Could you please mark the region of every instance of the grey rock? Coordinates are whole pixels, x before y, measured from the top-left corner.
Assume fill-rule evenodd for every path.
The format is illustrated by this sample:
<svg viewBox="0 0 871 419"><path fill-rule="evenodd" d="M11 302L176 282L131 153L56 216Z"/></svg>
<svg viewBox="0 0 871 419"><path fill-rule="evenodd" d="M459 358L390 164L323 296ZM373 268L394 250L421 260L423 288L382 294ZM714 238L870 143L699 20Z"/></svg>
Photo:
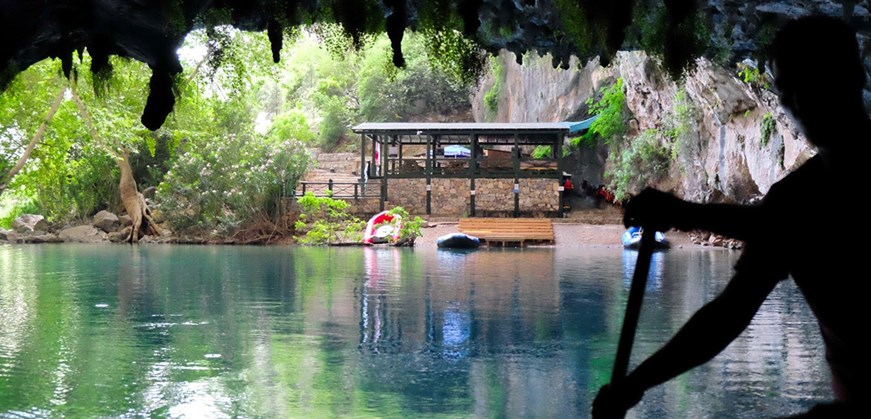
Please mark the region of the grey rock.
<svg viewBox="0 0 871 419"><path fill-rule="evenodd" d="M45 232L49 230L49 225L42 215L30 214L23 214L15 219L13 222L13 230L19 233Z"/></svg>
<svg viewBox="0 0 871 419"><path fill-rule="evenodd" d="M65 242L86 243L94 243L103 242L108 239L107 235L104 231L100 230L93 226L89 225L83 225L81 226L77 226L64 229L59 234L60 239Z"/></svg>
<svg viewBox="0 0 871 419"><path fill-rule="evenodd" d="M116 231L121 224L118 217L113 213L104 210L97 213L93 218L93 226L98 228L107 233Z"/></svg>

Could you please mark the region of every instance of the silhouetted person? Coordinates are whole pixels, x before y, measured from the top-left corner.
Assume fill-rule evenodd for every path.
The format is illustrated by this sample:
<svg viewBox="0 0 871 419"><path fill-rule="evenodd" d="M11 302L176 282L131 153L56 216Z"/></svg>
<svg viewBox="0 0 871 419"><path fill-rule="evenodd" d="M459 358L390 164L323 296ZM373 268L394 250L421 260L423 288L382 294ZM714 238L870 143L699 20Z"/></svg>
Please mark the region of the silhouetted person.
<svg viewBox="0 0 871 419"><path fill-rule="evenodd" d="M832 371L833 402L819 404L799 417L827 418L854 417L870 418L871 352L865 342L871 327L871 300L866 290L871 276L865 264L871 251L856 239L868 212L859 202L868 189L871 124L863 102L864 71L855 34L843 21L824 17L807 17L788 22L776 35L768 55L782 107L799 123L808 141L817 148L817 154L774 185L758 205L704 204L690 203L663 192L647 189L625 205L624 223L664 231L672 227L682 230L702 229L744 240L744 250L735 266L735 274L720 295L697 311L670 341L619 382L603 387L593 403L593 418L618 417L641 400L645 391L712 359L742 332L779 281L792 277L817 319L825 345L825 356ZM835 200L806 192L815 190L832 190Z"/></svg>
<svg viewBox="0 0 871 419"><path fill-rule="evenodd" d="M572 183L570 178L566 177L564 180L563 186L564 190L563 191L564 205L570 208L571 206L571 198L574 193L574 187Z"/></svg>

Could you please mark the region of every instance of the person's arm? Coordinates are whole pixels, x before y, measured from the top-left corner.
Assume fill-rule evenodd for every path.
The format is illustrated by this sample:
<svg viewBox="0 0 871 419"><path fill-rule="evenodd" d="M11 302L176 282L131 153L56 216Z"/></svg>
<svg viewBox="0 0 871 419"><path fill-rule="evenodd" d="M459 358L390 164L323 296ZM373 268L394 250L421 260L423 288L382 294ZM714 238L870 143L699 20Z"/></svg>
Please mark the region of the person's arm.
<svg viewBox="0 0 871 419"><path fill-rule="evenodd" d="M778 281L774 278L764 278L740 273L735 275L719 296L699 309L675 335L670 341L643 362L625 378L613 385L609 384L602 388L593 403L593 419L623 417L623 413L641 400L644 392L710 360L728 346L747 326L752 320L756 312Z"/></svg>
<svg viewBox="0 0 871 419"><path fill-rule="evenodd" d="M666 231L672 228L684 231L703 230L736 239L745 241L766 230L764 207L756 205L716 204L699 204L682 200L671 194L649 188L629 200L624 206L624 226L639 226L658 231Z"/></svg>
<svg viewBox="0 0 871 419"><path fill-rule="evenodd" d="M767 218L763 215L763 208L759 206L728 204L702 204L685 202L687 208L678 215L674 222L674 227L681 231L702 230L744 241L751 240L761 232L766 230L766 226L761 221Z"/></svg>

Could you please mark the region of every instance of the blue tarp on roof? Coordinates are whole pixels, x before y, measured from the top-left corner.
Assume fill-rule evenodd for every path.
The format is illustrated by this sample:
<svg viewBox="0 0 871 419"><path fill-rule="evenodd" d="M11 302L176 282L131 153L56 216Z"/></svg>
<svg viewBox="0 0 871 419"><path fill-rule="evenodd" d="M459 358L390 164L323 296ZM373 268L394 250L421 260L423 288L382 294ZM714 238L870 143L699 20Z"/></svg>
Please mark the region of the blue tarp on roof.
<svg viewBox="0 0 871 419"><path fill-rule="evenodd" d="M599 117L597 115L579 122L569 122L569 133L574 134L582 132L588 130L593 122Z"/></svg>
<svg viewBox="0 0 871 419"><path fill-rule="evenodd" d="M470 157L471 153L470 149L462 146L456 145L449 145L444 148L444 157Z"/></svg>

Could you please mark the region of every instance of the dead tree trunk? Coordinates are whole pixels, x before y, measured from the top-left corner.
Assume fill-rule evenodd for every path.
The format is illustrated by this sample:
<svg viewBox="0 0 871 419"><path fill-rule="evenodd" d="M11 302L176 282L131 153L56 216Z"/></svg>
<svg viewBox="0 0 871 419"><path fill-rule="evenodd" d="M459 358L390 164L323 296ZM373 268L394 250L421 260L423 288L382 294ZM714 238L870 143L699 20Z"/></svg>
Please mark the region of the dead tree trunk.
<svg viewBox="0 0 871 419"><path fill-rule="evenodd" d="M138 242L142 235L155 235L159 236L162 234L155 221L142 193L139 192L129 162L129 155L126 151L122 151L122 156L115 159L121 173L119 187L121 199L127 213L132 218L132 229L130 235L124 240L132 243Z"/></svg>
<svg viewBox="0 0 871 419"><path fill-rule="evenodd" d="M162 234L143 196L139 191L129 163L129 153L115 141L115 145L120 155L115 156L115 161L121 173L119 184L120 196L125 209L132 222L131 234L124 240L131 243L138 242L143 235L155 235L159 236ZM94 124L81 99L77 94L74 89L70 89L72 93L72 97L93 139L98 141L99 135Z"/></svg>

